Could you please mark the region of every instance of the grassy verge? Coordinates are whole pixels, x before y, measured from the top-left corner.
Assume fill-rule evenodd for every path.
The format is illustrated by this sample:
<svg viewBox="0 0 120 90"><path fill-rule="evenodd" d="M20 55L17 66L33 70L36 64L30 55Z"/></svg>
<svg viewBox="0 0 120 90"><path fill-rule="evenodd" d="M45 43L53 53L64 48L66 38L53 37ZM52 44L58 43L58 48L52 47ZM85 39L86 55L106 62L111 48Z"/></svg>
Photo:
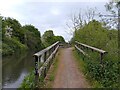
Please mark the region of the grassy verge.
<svg viewBox="0 0 120 90"><path fill-rule="evenodd" d="M86 77L89 81L92 87L97 88L120 88L119 83L119 69L118 65L119 67L119 62L110 61L108 60L104 60L104 63L101 65L97 59L84 57L84 58L83 60L83 55L81 55L78 51L74 50L76 51L73 51L74 55L76 58L79 68L81 68L81 69L85 75ZM97 56L93 53L89 53L89 55L93 56Z"/></svg>
<svg viewBox="0 0 120 90"><path fill-rule="evenodd" d="M24 79L22 83L19 88L20 89L31 88L35 88L34 78L35 78L34 72L33 68L32 70Z"/></svg>
<svg viewBox="0 0 120 90"><path fill-rule="evenodd" d="M79 70L83 72L85 76L85 77L89 83L92 88L98 88L99 86L99 88L103 86L97 81L90 77L90 75L88 73L87 69L87 65L84 61L79 54L77 50L73 49L73 54L76 59L75 59L78 65Z"/></svg>

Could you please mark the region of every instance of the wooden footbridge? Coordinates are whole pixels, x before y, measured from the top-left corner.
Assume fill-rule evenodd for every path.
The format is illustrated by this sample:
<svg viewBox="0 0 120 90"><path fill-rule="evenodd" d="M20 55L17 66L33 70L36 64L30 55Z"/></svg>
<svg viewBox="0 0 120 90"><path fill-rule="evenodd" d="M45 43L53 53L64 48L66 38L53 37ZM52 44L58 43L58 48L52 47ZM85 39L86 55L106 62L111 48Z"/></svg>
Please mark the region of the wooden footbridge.
<svg viewBox="0 0 120 90"><path fill-rule="evenodd" d="M48 72L51 65L54 59L56 54L60 47L61 48L62 48L66 46L66 48L71 45L67 45L67 46L62 43L60 43L59 41L50 46L46 48L41 51L38 51L40 52L34 54L35 62L35 69L36 83L40 82L39 81L39 78L42 77L44 79L46 77L47 73ZM59 67L63 67L61 71L60 72L64 73L60 75L62 76L59 76L60 73L58 71L58 78L60 78L60 79L56 79L56 80L55 84L56 82L61 84L59 84L59 87L63 87L66 85L65 88L66 87L68 87L68 89L71 85L71 88L73 84L73 87L77 87L74 85L78 85L79 88L80 87L85 86L81 84L81 86L79 86L80 85L76 83L82 83L77 81L81 81L80 80L72 82L72 84L68 82L70 81L68 79L75 79L77 75L78 77L81 76L80 78L81 80L82 75L80 74L78 74L78 70L71 67L75 67L78 68L74 65L76 64L71 64L73 65L69 66L72 62L73 63L75 62L71 59L72 57L71 56L71 53L67 55L68 52L71 52L71 49L67 49L67 50L62 52L65 54L66 52L66 54L65 56L64 54L60 60L61 60L61 66ZM88 49L89 51L98 53L100 57L99 60L100 64L104 63L103 62L103 58L104 56L107 52L103 50L97 48L84 44L77 41L75 41L75 46L74 44L75 49L85 57L89 57L91 56L87 53ZM73 70L75 71L73 75L70 76L68 75L72 73L70 72L71 70L73 71ZM66 81L66 84L62 85L61 83L63 80L65 83ZM67 77L64 79L69 78L65 81L64 81L65 80L61 78L65 78L63 77ZM61 77L63 76L61 75L67 75L65 76ZM63 62L61 59L64 59ZM70 59L67 57L71 57ZM67 61L67 58L69 59ZM68 64L68 68L67 66ZM61 82L60 80L61 80L62 80ZM57 89L57 86L56 87Z"/></svg>

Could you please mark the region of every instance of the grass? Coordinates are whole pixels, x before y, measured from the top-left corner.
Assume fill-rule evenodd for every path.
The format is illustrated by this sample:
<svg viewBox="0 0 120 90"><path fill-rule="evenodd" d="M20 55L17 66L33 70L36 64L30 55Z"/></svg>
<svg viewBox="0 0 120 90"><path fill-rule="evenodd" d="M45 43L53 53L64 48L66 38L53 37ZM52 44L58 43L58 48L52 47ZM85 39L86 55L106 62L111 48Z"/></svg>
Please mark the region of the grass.
<svg viewBox="0 0 120 90"><path fill-rule="evenodd" d="M34 77L35 79L34 70L32 70L31 73L28 74L24 79L22 83L18 89L33 88L35 88Z"/></svg>
<svg viewBox="0 0 120 90"><path fill-rule="evenodd" d="M80 55L77 50L76 51L74 47L73 52L73 54L76 59L75 59L77 63L79 70L83 72L85 76L86 79L89 83L92 88L97 88L100 87L98 88L102 87L100 83L92 78L91 78L87 72L86 67L87 69L87 64L85 63L83 59Z"/></svg>
<svg viewBox="0 0 120 90"><path fill-rule="evenodd" d="M119 83L119 66L118 68L119 62L107 61L109 60L105 61L105 59L102 67L101 65L97 59L93 58L87 58L87 57L83 59L83 55L78 52L78 51L74 49L73 53L76 58L78 65L80 69L84 74L89 81L92 87L95 88L120 88ZM95 53L93 53L92 55L92 52L88 54L92 56L97 56L93 54Z"/></svg>

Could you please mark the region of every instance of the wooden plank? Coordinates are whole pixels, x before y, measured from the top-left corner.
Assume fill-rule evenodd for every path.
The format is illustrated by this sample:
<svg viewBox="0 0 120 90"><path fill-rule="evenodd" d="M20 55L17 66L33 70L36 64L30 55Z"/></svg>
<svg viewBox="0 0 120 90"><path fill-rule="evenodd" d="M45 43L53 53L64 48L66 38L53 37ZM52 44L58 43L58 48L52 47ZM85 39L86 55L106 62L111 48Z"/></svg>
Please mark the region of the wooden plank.
<svg viewBox="0 0 120 90"><path fill-rule="evenodd" d="M57 41L57 42L46 48L34 54L33 56L38 56L38 57L53 47L59 43L59 41Z"/></svg>
<svg viewBox="0 0 120 90"><path fill-rule="evenodd" d="M38 69L39 76L41 76L42 75L45 68L49 68L47 67L49 63L52 58L56 53L59 47L59 44L53 52L44 63L41 68L40 66L40 69Z"/></svg>
<svg viewBox="0 0 120 90"><path fill-rule="evenodd" d="M85 44L81 43L77 41L75 41L76 43L88 48L98 52L101 53L107 53L107 52L101 49L96 48Z"/></svg>
<svg viewBox="0 0 120 90"><path fill-rule="evenodd" d="M75 48L83 54L86 55L84 51L83 50L79 48L75 45Z"/></svg>

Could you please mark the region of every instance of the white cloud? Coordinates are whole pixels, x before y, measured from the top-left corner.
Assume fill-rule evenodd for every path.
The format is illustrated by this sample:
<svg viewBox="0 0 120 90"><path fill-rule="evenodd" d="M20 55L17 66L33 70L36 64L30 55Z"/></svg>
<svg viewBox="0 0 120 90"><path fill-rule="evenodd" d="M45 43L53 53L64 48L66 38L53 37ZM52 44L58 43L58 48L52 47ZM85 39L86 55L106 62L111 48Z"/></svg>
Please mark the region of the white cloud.
<svg viewBox="0 0 120 90"><path fill-rule="evenodd" d="M60 11L58 9L54 8L52 10L51 8L51 13L54 15L59 15L60 13Z"/></svg>
<svg viewBox="0 0 120 90"><path fill-rule="evenodd" d="M31 24L38 28L42 35L46 30L50 30L50 29L54 31L55 35L62 35L66 40L66 41L70 40L71 36L65 31L70 31L66 28L66 22L71 14L71 12L75 13L73 12L79 11L80 8L83 9L84 12L87 6L92 7L95 5L101 9L102 9L103 12L103 4L96 3L92 1L105 1L103 0L85 0L87 1L79 0L69 0L71 1L65 0L55 0L55 3L54 0L44 0L46 1L40 0L1 0L0 7L0 14L2 14L2 16L9 17L7 16L12 17L18 20L22 25L27 24ZM67 2L65 3L56 3L56 1L59 2ZM85 3L89 1L93 2L94 3ZM78 1L82 3L75 2ZM68 2L72 2L73 3L68 3ZM50 3L51 2L53 3Z"/></svg>

